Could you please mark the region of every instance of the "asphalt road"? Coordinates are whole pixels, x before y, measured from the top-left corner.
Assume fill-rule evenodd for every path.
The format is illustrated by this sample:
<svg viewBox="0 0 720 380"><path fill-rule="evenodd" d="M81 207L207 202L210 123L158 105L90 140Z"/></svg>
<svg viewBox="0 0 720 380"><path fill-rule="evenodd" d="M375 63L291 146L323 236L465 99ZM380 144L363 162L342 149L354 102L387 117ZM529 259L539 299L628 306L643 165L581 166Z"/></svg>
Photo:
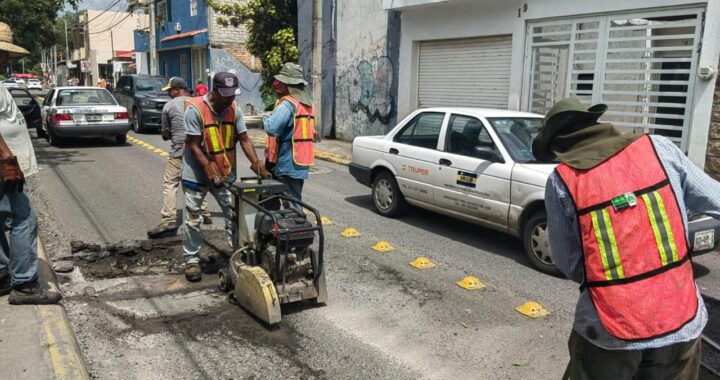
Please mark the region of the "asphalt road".
<svg viewBox="0 0 720 380"><path fill-rule="evenodd" d="M304 190L304 197L334 223L326 228L327 245L326 262L329 302L323 307L298 306L286 308L281 325L269 329L233 304L215 288L215 276L206 276L202 282L191 285L173 271L112 278L93 278L79 268L62 277L66 298L64 302L93 376L104 379L218 378L413 379L422 378L559 379L567 360L566 346L577 296L577 286L569 281L541 274L530 267L519 241L490 230L417 209L397 220L382 218L373 212L368 189L354 181L345 167L320 161ZM58 260L70 256L70 240L109 244L131 239L144 239L147 230L157 224L162 201L161 187L165 158L156 151L169 149L157 134L134 135L158 150L131 143L118 147L112 139L92 139L53 149L43 140L34 140L41 171L32 188L46 250ZM715 254L698 257L696 267L703 294L720 299L720 261ZM527 301L538 301L552 313L543 319L529 319L513 309ZM484 292L463 290L454 283L468 275L476 276L488 286ZM421 272L408 264L419 255L431 258L438 266ZM370 248L379 241L388 241L398 249L381 255ZM222 219L214 199L210 204L215 216L211 229L221 229ZM347 240L339 233L349 226L358 229L363 236Z"/></svg>

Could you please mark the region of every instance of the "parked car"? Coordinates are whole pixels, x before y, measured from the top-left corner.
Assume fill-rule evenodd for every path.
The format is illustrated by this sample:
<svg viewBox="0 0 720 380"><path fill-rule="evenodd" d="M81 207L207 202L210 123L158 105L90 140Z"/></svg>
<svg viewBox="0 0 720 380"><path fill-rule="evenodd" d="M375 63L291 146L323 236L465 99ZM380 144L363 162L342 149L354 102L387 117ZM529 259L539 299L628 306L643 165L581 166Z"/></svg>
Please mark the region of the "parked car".
<svg viewBox="0 0 720 380"><path fill-rule="evenodd" d="M29 79L27 82L27 88L30 90L42 90L42 84L40 80L36 79Z"/></svg>
<svg viewBox="0 0 720 380"><path fill-rule="evenodd" d="M27 124L28 128L41 128L42 119L41 118L41 102L26 89L17 87L16 87L8 89L16 104L23 115Z"/></svg>
<svg viewBox="0 0 720 380"><path fill-rule="evenodd" d="M120 104L130 110L133 130L139 133L149 129L158 130L161 128L161 116L163 107L170 99L169 95L161 89L167 84L168 80L164 77L160 76L138 75L124 75L119 78L114 94Z"/></svg>
<svg viewBox="0 0 720 380"><path fill-rule="evenodd" d="M126 108L119 105L115 98L105 89L93 87L58 87L49 92L42 106L42 126L37 132L39 137L46 137L51 145L57 146L63 139L73 137L87 137L114 136L117 144L125 144L130 125L128 112Z"/></svg>
<svg viewBox="0 0 720 380"><path fill-rule="evenodd" d="M484 226L521 238L527 255L534 267L545 273L558 274L548 240L544 199L545 183L556 164L537 162L532 153L531 144L543 120L543 116L526 112L473 108L434 108L415 111L385 136L362 136L354 139L350 172L357 181L370 187L374 206L379 214L389 217L400 215L407 203ZM706 252L715 248L720 238L720 221L700 215L693 217L690 226L691 245L694 251Z"/></svg>
<svg viewBox="0 0 720 380"><path fill-rule="evenodd" d="M10 78L3 81L3 85L7 88L9 89L12 88L16 88L20 87L20 86L19 82L14 79Z"/></svg>

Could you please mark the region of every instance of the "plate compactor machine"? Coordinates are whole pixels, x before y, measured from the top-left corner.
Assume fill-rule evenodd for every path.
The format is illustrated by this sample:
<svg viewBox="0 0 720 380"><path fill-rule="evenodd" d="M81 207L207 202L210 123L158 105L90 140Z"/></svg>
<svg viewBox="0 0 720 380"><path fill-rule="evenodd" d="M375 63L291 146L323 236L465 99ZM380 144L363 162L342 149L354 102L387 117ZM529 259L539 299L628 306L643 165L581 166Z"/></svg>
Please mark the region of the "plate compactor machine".
<svg viewBox="0 0 720 380"><path fill-rule="evenodd" d="M226 187L235 197L235 246L239 247L231 256L227 267L218 272L219 289L230 293L238 304L261 320L269 324L275 324L281 321L281 305L301 301L321 304L327 302L327 295L323 262L324 238L320 216L316 209L289 196L287 186L281 182L256 178L243 178ZM291 207L291 203L310 211L310 215ZM315 226L307 219L314 218Z"/></svg>

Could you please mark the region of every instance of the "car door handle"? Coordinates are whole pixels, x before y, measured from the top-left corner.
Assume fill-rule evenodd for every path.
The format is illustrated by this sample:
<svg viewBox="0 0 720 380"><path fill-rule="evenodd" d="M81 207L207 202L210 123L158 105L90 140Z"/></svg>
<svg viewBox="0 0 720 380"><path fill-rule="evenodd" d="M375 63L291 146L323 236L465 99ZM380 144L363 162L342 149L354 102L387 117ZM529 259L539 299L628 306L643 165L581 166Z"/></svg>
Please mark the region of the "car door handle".
<svg viewBox="0 0 720 380"><path fill-rule="evenodd" d="M390 148L389 151L390 154L397 155L399 154L399 150L395 148Z"/></svg>
<svg viewBox="0 0 720 380"><path fill-rule="evenodd" d="M451 166L452 164L452 162L451 161L447 159L442 158L439 160L439 164L442 165L447 166Z"/></svg>

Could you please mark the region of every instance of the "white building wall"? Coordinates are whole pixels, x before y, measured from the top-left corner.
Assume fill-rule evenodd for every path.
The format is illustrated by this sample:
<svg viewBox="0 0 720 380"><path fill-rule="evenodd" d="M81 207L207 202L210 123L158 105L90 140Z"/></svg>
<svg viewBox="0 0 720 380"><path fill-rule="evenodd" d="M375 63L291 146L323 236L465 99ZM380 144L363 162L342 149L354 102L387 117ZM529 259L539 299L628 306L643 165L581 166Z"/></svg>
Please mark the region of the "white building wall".
<svg viewBox="0 0 720 380"><path fill-rule="evenodd" d="M431 0L403 1L385 1L385 9L400 9L402 14L400 56L399 60L398 97L398 121L416 109L417 101L417 47L419 41L500 35L511 34L513 42L512 71L508 103L510 109L520 110L523 87L526 25L529 21L576 16L654 9L706 6L707 1L679 0L553 0L530 2L523 0L449 0L445 1ZM712 104L712 97L715 79L706 82L698 81L694 92L695 104L693 115L689 157L698 165L703 166ZM708 6L700 64L709 64L716 68L718 63L720 35L720 1L711 1ZM338 23L338 36L342 36Z"/></svg>

